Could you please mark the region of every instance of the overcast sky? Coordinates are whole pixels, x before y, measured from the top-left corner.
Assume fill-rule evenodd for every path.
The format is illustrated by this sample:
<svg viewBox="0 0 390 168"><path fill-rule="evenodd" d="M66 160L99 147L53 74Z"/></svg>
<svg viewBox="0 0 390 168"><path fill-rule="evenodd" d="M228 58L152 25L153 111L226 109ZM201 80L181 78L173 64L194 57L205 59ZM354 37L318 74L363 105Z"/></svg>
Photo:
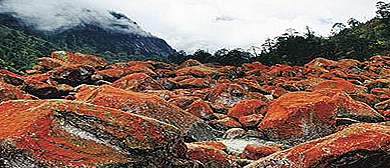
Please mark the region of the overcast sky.
<svg viewBox="0 0 390 168"><path fill-rule="evenodd" d="M360 21L366 21L375 16L375 5L378 0L114 0L3 0L20 6L24 3L36 4L27 6L31 8L35 11L40 12L50 16L49 10L46 10L45 6L56 6L47 9L65 10L70 7L60 7L64 2L76 4L85 8L96 9L112 10L124 13L130 18L135 21L145 30L157 36L166 40L171 46L177 50L184 50L189 52L193 52L197 49L203 49L213 52L218 49L225 48L231 49L239 47L245 49L251 46L260 46L266 38L271 38L284 33L286 29L293 28L303 33L307 25L318 34L325 36L329 35L332 25L337 22L346 23L348 19L352 17ZM22 12L26 10L26 7L19 7Z"/></svg>
<svg viewBox="0 0 390 168"><path fill-rule="evenodd" d="M199 48L214 51L221 48L237 48L235 47L247 48L253 45L260 46L268 36L271 38L284 33L286 29L293 28L299 31L304 32L306 25L319 34L325 36L329 35L330 30L334 23L339 22L346 23L349 18L353 17L360 21L365 21L375 16L375 5L377 1L373 0L130 0L118 0L113 4L113 8L123 11L140 24L146 30L164 39L176 49L179 50L193 51Z"/></svg>

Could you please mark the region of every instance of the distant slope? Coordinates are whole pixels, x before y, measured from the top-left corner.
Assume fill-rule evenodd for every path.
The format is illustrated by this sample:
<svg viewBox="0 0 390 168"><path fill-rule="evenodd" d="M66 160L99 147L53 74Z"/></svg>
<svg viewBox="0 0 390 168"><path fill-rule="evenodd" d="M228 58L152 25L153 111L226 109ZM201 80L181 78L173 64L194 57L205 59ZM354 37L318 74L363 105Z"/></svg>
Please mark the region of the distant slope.
<svg viewBox="0 0 390 168"><path fill-rule="evenodd" d="M34 23L14 12L6 12L0 13L0 58L16 69L21 69L30 66L31 61L38 57L48 55L51 51L62 50L94 54L103 56L109 61L121 61L132 60L139 57L146 58L163 58L176 53L165 41L143 30L134 22L124 15L119 13L106 11L108 13L101 17L99 13L87 12L86 17L80 19L80 23L63 26L53 29L43 29Z"/></svg>

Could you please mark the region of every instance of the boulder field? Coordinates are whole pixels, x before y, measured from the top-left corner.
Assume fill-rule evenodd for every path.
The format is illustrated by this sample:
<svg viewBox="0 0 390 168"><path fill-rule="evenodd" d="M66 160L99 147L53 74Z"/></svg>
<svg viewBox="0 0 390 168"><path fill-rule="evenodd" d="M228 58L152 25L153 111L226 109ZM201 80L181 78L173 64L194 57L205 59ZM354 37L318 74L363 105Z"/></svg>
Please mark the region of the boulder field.
<svg viewBox="0 0 390 168"><path fill-rule="evenodd" d="M364 62L349 59L331 60L316 58L304 66L274 65L264 65L259 62L246 63L240 67L205 64L195 60L188 60L179 65L155 61L137 61L108 64L104 58L98 56L60 51L54 52L48 57L40 57L32 68L25 71L25 75L15 74L4 69L0 70L0 167L155 167L234 168L291 167L295 168L316 167L390 167L390 64L390 56L375 56Z"/></svg>

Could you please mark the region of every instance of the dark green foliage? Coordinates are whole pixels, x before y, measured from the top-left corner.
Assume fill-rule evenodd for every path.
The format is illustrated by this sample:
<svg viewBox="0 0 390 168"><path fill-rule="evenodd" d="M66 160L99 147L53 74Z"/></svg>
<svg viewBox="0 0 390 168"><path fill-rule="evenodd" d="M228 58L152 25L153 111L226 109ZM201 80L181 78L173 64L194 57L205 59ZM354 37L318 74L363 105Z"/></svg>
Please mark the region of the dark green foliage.
<svg viewBox="0 0 390 168"><path fill-rule="evenodd" d="M250 53L242 50L243 49L237 49L230 50L225 49L221 49L212 54L204 50L198 50L191 55L188 55L184 52L182 51L178 53L180 54L168 56L168 61L172 63L179 64L189 59L194 59L199 61L202 63L213 63L219 65L228 66L226 65L233 66L240 66L244 63L246 63L251 62L251 58L254 56Z"/></svg>
<svg viewBox="0 0 390 168"><path fill-rule="evenodd" d="M361 60L365 60L370 57L378 54L387 55L390 53L390 5L383 2L377 2L377 16L366 23L362 23L352 18L347 21L348 27L341 23L335 23L331 32L333 35L329 37L323 37L317 36L307 28L307 32L302 35L300 35L292 29L287 30L287 33L273 39L268 39L262 46L262 52L254 60L260 61L266 64L281 64L302 65L307 63L314 58L321 57L335 60L347 58Z"/></svg>
<svg viewBox="0 0 390 168"><path fill-rule="evenodd" d="M20 31L3 26L0 25L0 59L2 63L0 64L1 68L5 68L15 72L16 71L26 68L30 68L31 64L37 57L47 55L49 54L51 50L56 49L55 45L43 39L34 36L28 35Z"/></svg>

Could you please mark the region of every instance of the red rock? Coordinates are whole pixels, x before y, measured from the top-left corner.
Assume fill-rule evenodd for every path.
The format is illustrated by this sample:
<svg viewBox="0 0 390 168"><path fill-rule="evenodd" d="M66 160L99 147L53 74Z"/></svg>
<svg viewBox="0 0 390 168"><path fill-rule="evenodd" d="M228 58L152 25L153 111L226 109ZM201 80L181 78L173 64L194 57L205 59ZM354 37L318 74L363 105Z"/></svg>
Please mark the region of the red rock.
<svg viewBox="0 0 390 168"><path fill-rule="evenodd" d="M188 109L190 105L196 101L197 99L195 97L187 96L177 96L175 97L170 99L169 102L183 109Z"/></svg>
<svg viewBox="0 0 390 168"><path fill-rule="evenodd" d="M46 82L48 83L50 79L51 74L49 73L45 73L43 74L35 74L23 76L22 79L27 83L31 83L28 81L33 81Z"/></svg>
<svg viewBox="0 0 390 168"><path fill-rule="evenodd" d="M218 119L216 120L221 120L222 119L230 117L229 116L224 114L218 113L214 113L214 114Z"/></svg>
<svg viewBox="0 0 390 168"><path fill-rule="evenodd" d="M197 142L187 143L190 144L204 146L208 146L217 150L227 151L225 150L227 150L227 146L224 143L216 141L200 141L202 142Z"/></svg>
<svg viewBox="0 0 390 168"><path fill-rule="evenodd" d="M335 121L337 106L336 102L329 97L319 93L301 92L293 92L284 95L272 102L269 106L266 115L258 127L258 129L267 133L270 138L277 139L288 139L292 142L297 141L302 141L302 139L310 139L313 137L324 136L336 131L335 126Z"/></svg>
<svg viewBox="0 0 390 168"><path fill-rule="evenodd" d="M185 61L181 64L181 67L186 67L197 66L201 66L202 64L198 61L193 59L189 59Z"/></svg>
<svg viewBox="0 0 390 168"><path fill-rule="evenodd" d="M265 94L269 93L256 81L256 80L244 78L237 78L239 79L235 79L233 82L240 85L246 90L252 92L259 92Z"/></svg>
<svg viewBox="0 0 390 168"><path fill-rule="evenodd" d="M160 77L163 78L175 77L176 75L174 71L166 69L157 69L153 71Z"/></svg>
<svg viewBox="0 0 390 168"><path fill-rule="evenodd" d="M44 68L44 71L47 71L52 70L61 66L65 65L66 63L63 61L58 59L47 57L42 57L37 59L37 65L38 65Z"/></svg>
<svg viewBox="0 0 390 168"><path fill-rule="evenodd" d="M333 89L329 90L321 90L316 92L319 93L332 97L332 99L336 102L338 107L336 115L340 118L349 118L365 122L379 122L383 121L383 116L382 116L376 111L365 103L353 100L350 96L344 93L340 90L336 90Z"/></svg>
<svg viewBox="0 0 390 168"><path fill-rule="evenodd" d="M281 149L277 147L268 145L247 145L241 155L242 159L243 158L254 160L257 160L263 157L269 156L270 155L276 152L281 151Z"/></svg>
<svg viewBox="0 0 390 168"><path fill-rule="evenodd" d="M343 68L345 69L349 68L356 67L362 64L360 61L352 59L340 59L342 60L338 60L336 64L339 68Z"/></svg>
<svg viewBox="0 0 390 168"><path fill-rule="evenodd" d="M264 117L262 114L250 114L252 115L243 116L238 119L241 124L245 127L255 127L261 122Z"/></svg>
<svg viewBox="0 0 390 168"><path fill-rule="evenodd" d="M208 88L214 85L216 82L210 78L187 78L189 79L185 79L178 82L179 83L181 88Z"/></svg>
<svg viewBox="0 0 390 168"><path fill-rule="evenodd" d="M150 76L157 76L157 74L146 66L131 66L129 67L114 67L110 69L101 70L96 72L96 74L92 77L96 80L104 80L112 82L122 77L135 73L144 73Z"/></svg>
<svg viewBox="0 0 390 168"><path fill-rule="evenodd" d="M9 100L26 99L36 99L34 96L27 94L21 90L17 87L0 81L0 102L8 101Z"/></svg>
<svg viewBox="0 0 390 168"><path fill-rule="evenodd" d="M233 107L229 109L228 115L237 119L241 117L246 116L253 114L259 114L264 115L266 111L266 106L267 106L263 101L259 100L243 100L235 104L234 105Z"/></svg>
<svg viewBox="0 0 390 168"><path fill-rule="evenodd" d="M194 102L186 109L187 112L192 114L196 116L205 120L209 120L217 118L214 116L213 112L209 104L202 100L198 100Z"/></svg>
<svg viewBox="0 0 390 168"><path fill-rule="evenodd" d="M83 65L71 64L70 65L62 66L55 69L49 72L51 74L51 78L59 83L63 84L67 84L71 86L77 86L81 84L90 84L93 82L91 78L92 75L94 74L95 70L92 66L87 65Z"/></svg>
<svg viewBox="0 0 390 168"><path fill-rule="evenodd" d="M5 165L10 167L23 165L27 167L39 165L46 167L93 167L105 165L110 167L114 166L129 165L132 167L143 167L153 165L159 167L174 167L175 159L183 158L186 152L186 148L180 137L181 132L174 126L145 117L110 108L92 105L75 101L57 100L41 100L37 101L8 101L0 104L0 152ZM17 152L18 157L13 157L13 152ZM159 154L164 152L164 157ZM141 151L142 155L138 155Z"/></svg>
<svg viewBox="0 0 390 168"><path fill-rule="evenodd" d="M145 62L153 66L155 70L162 69L171 70L175 69L175 66L172 65L164 62L157 61L153 61L149 60L151 61L147 61Z"/></svg>
<svg viewBox="0 0 390 168"><path fill-rule="evenodd" d="M287 81L284 83L282 84L286 85L290 85L297 88L300 91L306 91L307 88L313 87L319 83L320 83L326 79L321 78L311 77L311 78L299 80L300 81Z"/></svg>
<svg viewBox="0 0 390 168"><path fill-rule="evenodd" d="M276 167L307 168L312 167L388 167L390 162L387 151L389 150L390 144L390 126L387 124L376 124L363 123L359 124L354 124L348 127L343 130L323 138L303 143L287 150L281 151L260 159L249 165L245 168Z"/></svg>
<svg viewBox="0 0 390 168"><path fill-rule="evenodd" d="M245 63L241 66L246 70L259 69L261 69L259 70L265 69L268 67L259 62L252 62L250 63Z"/></svg>
<svg viewBox="0 0 390 168"><path fill-rule="evenodd" d="M244 77L245 74L242 68L241 67L229 66L222 66L224 67L220 67L216 70L222 75L228 79L233 79L240 78Z"/></svg>
<svg viewBox="0 0 390 168"><path fill-rule="evenodd" d="M204 66L189 66L191 67L186 67L175 71L178 76L183 76L190 75L194 77L200 77L200 78L208 76L208 77L212 77L215 76L220 75L218 71L217 71L212 68Z"/></svg>
<svg viewBox="0 0 390 168"><path fill-rule="evenodd" d="M41 99L57 99L62 97L63 95L64 94L60 92L59 88L57 88L57 86L50 84L34 80L30 79L26 79L28 80L25 80L27 84L24 87L23 85L23 90Z"/></svg>
<svg viewBox="0 0 390 168"><path fill-rule="evenodd" d="M163 86L162 86L155 80L151 77L144 73L135 73L121 78L115 81L111 84L111 86L122 89L127 90L137 91L150 90L163 90Z"/></svg>
<svg viewBox="0 0 390 168"><path fill-rule="evenodd" d="M240 128L232 128L228 130L227 130L224 135L223 138L226 139L231 139L240 138L245 135L246 131L244 129Z"/></svg>
<svg viewBox="0 0 390 168"><path fill-rule="evenodd" d="M368 59L371 61L379 61L390 60L390 57L389 56L377 55L378 56L373 56Z"/></svg>
<svg viewBox="0 0 390 168"><path fill-rule="evenodd" d="M365 83L365 86L370 90L374 88L389 88L390 84L390 80L384 79L379 79L375 80L372 80Z"/></svg>
<svg viewBox="0 0 390 168"><path fill-rule="evenodd" d="M390 88L375 88L370 91L373 95L379 96L381 98L385 99L389 99L390 97Z"/></svg>
<svg viewBox="0 0 390 168"><path fill-rule="evenodd" d="M201 119L191 114L184 111L178 107L159 97L154 95L137 92L123 90L106 85L91 90L90 86L86 89L79 89L76 95L77 100L97 105L120 109L132 113L141 115L174 125L185 132L187 136L196 140L209 140L215 138L213 130Z"/></svg>
<svg viewBox="0 0 390 168"><path fill-rule="evenodd" d="M212 120L211 124L215 126L213 127L216 127L221 130L227 130L231 128L239 128L243 126L238 122L232 118L228 117L225 117L227 118L224 118L216 120Z"/></svg>
<svg viewBox="0 0 390 168"><path fill-rule="evenodd" d="M377 98L379 97L373 94L361 93L359 94L353 94L349 95L352 96L350 97L357 101L363 102L372 107L376 104L380 102L381 101Z"/></svg>
<svg viewBox="0 0 390 168"><path fill-rule="evenodd" d="M52 58L57 59L66 63L71 64L79 64L88 65L94 67L98 69L107 65L107 61L103 58L98 56L71 52L58 51L56 52L52 52L51 55Z"/></svg>
<svg viewBox="0 0 390 168"><path fill-rule="evenodd" d="M309 91L313 91L327 89L339 89L344 91L349 94L366 93L366 89L364 87L355 85L345 80L339 79L341 80L327 80L320 83L313 87L308 88L307 90Z"/></svg>
<svg viewBox="0 0 390 168"><path fill-rule="evenodd" d="M304 70L300 67L294 67L286 65L281 65L277 64L270 67L270 71L268 73L269 76L274 78L277 77L295 77L300 76L303 71Z"/></svg>
<svg viewBox="0 0 390 168"><path fill-rule="evenodd" d="M227 167L234 167L234 162L221 148L222 145L224 149L225 148L226 148L222 143L218 143L214 144L216 142L212 142L213 144L209 142L196 142L194 143L187 143L188 151L186 155L189 159L197 160L204 164L205 167L222 167L220 168Z"/></svg>
<svg viewBox="0 0 390 168"><path fill-rule="evenodd" d="M22 85L26 83L20 78L22 78L22 76L15 74L5 69L0 69L0 81L3 82L13 85Z"/></svg>
<svg viewBox="0 0 390 168"><path fill-rule="evenodd" d="M219 103L225 105L230 108L231 107L236 103L240 101L245 99L245 91L240 85L234 84L218 84L215 88L208 93L208 100L213 103Z"/></svg>
<svg viewBox="0 0 390 168"><path fill-rule="evenodd" d="M265 85L262 87L274 97L277 98L285 94L289 93L289 91L288 91L283 88L275 86L267 85Z"/></svg>
<svg viewBox="0 0 390 168"><path fill-rule="evenodd" d="M305 67L312 68L320 67L330 70L328 69L332 69L336 67L337 62L332 60L329 60L324 58L318 57L320 58L316 58L309 62L310 63L305 64Z"/></svg>
<svg viewBox="0 0 390 168"><path fill-rule="evenodd" d="M348 118L368 122L378 122L383 121L383 117L377 112L366 104L361 102L355 101L347 95L342 90L323 90L315 92L294 92L286 94L272 102L268 108L267 113L257 129L264 130L271 138L278 139L287 139L292 141L290 142L306 140L328 135L336 131L335 127L336 117L343 118Z"/></svg>

